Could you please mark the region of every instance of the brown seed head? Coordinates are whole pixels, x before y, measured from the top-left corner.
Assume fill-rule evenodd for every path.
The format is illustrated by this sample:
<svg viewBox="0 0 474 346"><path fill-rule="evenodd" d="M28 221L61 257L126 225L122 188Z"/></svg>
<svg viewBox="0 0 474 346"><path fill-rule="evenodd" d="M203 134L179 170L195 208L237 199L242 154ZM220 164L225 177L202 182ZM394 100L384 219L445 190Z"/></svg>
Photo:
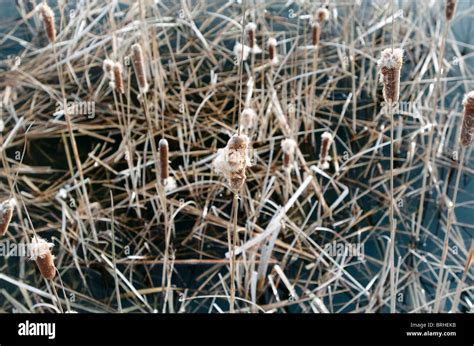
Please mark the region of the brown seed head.
<svg viewBox="0 0 474 346"><path fill-rule="evenodd" d="M313 22L312 25L312 45L316 47L317 46L318 46L320 39L320 27L319 23L315 22Z"/></svg>
<svg viewBox="0 0 474 346"><path fill-rule="evenodd" d="M52 43L54 42L56 38L55 19L54 13L47 3L46 2L41 5L41 13L43 20L46 33L50 42Z"/></svg>
<svg viewBox="0 0 474 346"><path fill-rule="evenodd" d="M164 138L159 141L160 161L160 174L162 181L163 181L169 177L169 148L168 141Z"/></svg>
<svg viewBox="0 0 474 346"><path fill-rule="evenodd" d="M56 268L54 262L54 257L51 252L51 248L54 244L47 242L43 239L36 236L32 239L30 246L31 259L35 261L40 271L44 278L48 280L52 280L55 276L56 272Z"/></svg>
<svg viewBox="0 0 474 346"><path fill-rule="evenodd" d="M391 104L398 101L399 97L400 73L401 68L403 64L403 50L398 48L393 50L389 48L382 51L381 57L378 62L378 64L381 70L381 77L383 84L383 93L384 99L386 103Z"/></svg>
<svg viewBox="0 0 474 346"><path fill-rule="evenodd" d="M13 199L10 199L5 201L0 204L0 236L4 235L6 232L11 221L15 204Z"/></svg>
<svg viewBox="0 0 474 346"><path fill-rule="evenodd" d="M445 11L446 18L449 22L453 17L455 12L456 4L456 0L446 0L446 4Z"/></svg>
<svg viewBox="0 0 474 346"><path fill-rule="evenodd" d="M115 87L116 92L123 94L124 92L123 73L122 66L120 62L116 62L113 66L113 72Z"/></svg>
<svg viewBox="0 0 474 346"><path fill-rule="evenodd" d="M137 80L139 87L141 93L147 93L149 88L146 76L146 70L144 58L142 49L139 44L133 44L132 47L132 60Z"/></svg>
<svg viewBox="0 0 474 346"><path fill-rule="evenodd" d="M473 139L474 131L474 91L470 91L465 97L463 102L464 108L464 112L462 125L461 132L461 144L466 147L470 145Z"/></svg>
<svg viewBox="0 0 474 346"><path fill-rule="evenodd" d="M328 9L324 8L318 8L318 9L316 12L316 18L321 22L323 22L329 19L330 13Z"/></svg>

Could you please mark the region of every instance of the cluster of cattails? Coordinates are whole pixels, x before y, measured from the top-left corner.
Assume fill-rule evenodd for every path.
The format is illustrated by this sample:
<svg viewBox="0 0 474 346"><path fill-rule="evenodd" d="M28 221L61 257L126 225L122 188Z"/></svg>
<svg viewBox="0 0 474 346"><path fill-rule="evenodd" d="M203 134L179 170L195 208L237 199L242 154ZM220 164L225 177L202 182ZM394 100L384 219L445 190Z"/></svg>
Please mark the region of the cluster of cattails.
<svg viewBox="0 0 474 346"><path fill-rule="evenodd" d="M146 94L148 91L149 87L147 79L145 61L142 48L141 48L140 44L135 44L131 46L132 54L132 60L139 88L141 93Z"/></svg>
<svg viewBox="0 0 474 346"><path fill-rule="evenodd" d="M103 63L103 70L110 80L109 86L114 89L118 93L124 94L123 70L120 62L114 62L109 59L105 59Z"/></svg>
<svg viewBox="0 0 474 346"><path fill-rule="evenodd" d="M56 272L56 268L54 262L54 257L51 252L51 247L55 246L53 243L49 243L43 239L35 235L32 240L31 244L29 245L30 255L31 255L30 259L35 261L43 277L48 280L52 280L55 276Z"/></svg>
<svg viewBox="0 0 474 346"><path fill-rule="evenodd" d="M236 134L231 137L225 147L218 150L217 156L213 163L216 172L222 174L227 180L231 188L234 192L238 192L246 181L246 168L251 165L248 154L249 144L249 138L245 135L238 135Z"/></svg>
<svg viewBox="0 0 474 346"><path fill-rule="evenodd" d="M40 8L41 13L43 20L46 33L49 40L52 44L54 42L56 38L55 19L54 13L47 3L43 3Z"/></svg>
<svg viewBox="0 0 474 346"><path fill-rule="evenodd" d="M448 21L452 20L453 17L455 12L456 4L456 0L446 0L445 14Z"/></svg>
<svg viewBox="0 0 474 346"><path fill-rule="evenodd" d="M279 60L276 47L277 45L277 41L275 38L271 37L270 39L269 37L267 44L269 60L272 65L277 65L279 62Z"/></svg>
<svg viewBox="0 0 474 346"><path fill-rule="evenodd" d="M333 138L332 134L326 131L321 136L321 141L320 158L319 167L324 170L328 169L329 167L329 162L331 159L329 152L329 149L332 143L333 139Z"/></svg>
<svg viewBox="0 0 474 346"><path fill-rule="evenodd" d="M12 198L5 201L3 201L0 205L0 236L4 235L6 232L8 228L12 218L13 212L15 205L15 200Z"/></svg>
<svg viewBox="0 0 474 346"><path fill-rule="evenodd" d="M281 147L283 154L283 165L285 169L290 170L293 166L294 161L294 157L297 146L297 142L290 138L286 138L288 139L284 139L281 143Z"/></svg>
<svg viewBox="0 0 474 346"><path fill-rule="evenodd" d="M463 102L464 108L464 112L462 125L461 132L461 141L462 145L466 147L470 145L473 139L474 133L474 90L465 95Z"/></svg>
<svg viewBox="0 0 474 346"><path fill-rule="evenodd" d="M381 57L378 62L380 68L381 74L381 80L383 83L383 95L384 99L387 104L392 104L398 101L399 97L400 79L400 73L403 63L403 50L399 48L393 50L389 48L382 51Z"/></svg>
<svg viewBox="0 0 474 346"><path fill-rule="evenodd" d="M247 38L248 45L251 49L251 53L256 54L258 54L262 52L262 51L258 45L256 39L256 31L257 27L255 23L248 23L245 27L245 31Z"/></svg>
<svg viewBox="0 0 474 346"><path fill-rule="evenodd" d="M169 176L169 146L168 141L163 137L159 142L160 162L160 177L163 185L166 191L170 191L176 188L176 182L174 178Z"/></svg>

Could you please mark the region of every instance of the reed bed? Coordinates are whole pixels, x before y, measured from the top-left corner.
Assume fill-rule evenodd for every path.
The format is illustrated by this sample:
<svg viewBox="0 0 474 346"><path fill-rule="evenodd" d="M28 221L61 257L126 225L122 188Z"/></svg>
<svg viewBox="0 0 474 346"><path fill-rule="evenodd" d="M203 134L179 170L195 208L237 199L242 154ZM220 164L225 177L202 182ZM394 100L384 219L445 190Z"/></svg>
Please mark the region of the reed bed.
<svg viewBox="0 0 474 346"><path fill-rule="evenodd" d="M0 37L1 162L0 179L0 245L29 244L39 268L28 257L2 254L0 261L0 312L266 312L351 313L374 312L465 312L473 310L472 238L473 234L472 98L462 98L473 90L474 43L464 29L473 22L474 7L471 1L459 1L446 11L444 1L241 1L109 1L89 0L36 6L31 2L18 1L18 17L2 23ZM390 223L391 205L395 224Z"/></svg>

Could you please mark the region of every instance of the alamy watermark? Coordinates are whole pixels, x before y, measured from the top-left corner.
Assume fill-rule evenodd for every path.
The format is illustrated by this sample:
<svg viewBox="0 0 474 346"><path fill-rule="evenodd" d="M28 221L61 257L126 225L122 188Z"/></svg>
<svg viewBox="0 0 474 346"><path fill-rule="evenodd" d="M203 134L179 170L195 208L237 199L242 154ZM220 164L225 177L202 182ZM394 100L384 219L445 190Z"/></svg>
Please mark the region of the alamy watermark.
<svg viewBox="0 0 474 346"><path fill-rule="evenodd" d="M95 118L95 102L89 101L66 101L62 102L56 102L56 111L54 115L63 114L65 110L70 115L85 115L89 119Z"/></svg>
<svg viewBox="0 0 474 346"><path fill-rule="evenodd" d="M341 256L356 257L360 260L364 260L364 252L365 252L363 243L356 243L338 242L334 241L330 243L324 245L324 250L329 256L334 257Z"/></svg>

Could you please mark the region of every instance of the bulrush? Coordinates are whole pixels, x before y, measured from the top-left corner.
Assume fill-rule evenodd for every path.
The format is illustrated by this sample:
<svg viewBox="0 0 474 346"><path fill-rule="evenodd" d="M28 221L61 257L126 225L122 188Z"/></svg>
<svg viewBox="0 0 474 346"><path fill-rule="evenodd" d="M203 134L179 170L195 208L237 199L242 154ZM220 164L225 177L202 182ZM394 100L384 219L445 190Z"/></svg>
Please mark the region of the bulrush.
<svg viewBox="0 0 474 346"><path fill-rule="evenodd" d="M256 41L256 31L257 27L256 24L252 23L248 23L245 27L245 31L247 36L248 45L251 49L252 54L257 54L261 53L261 50Z"/></svg>
<svg viewBox="0 0 474 346"><path fill-rule="evenodd" d="M113 66L113 71L115 91L122 94L124 93L123 73L123 71L122 66L120 62L116 62Z"/></svg>
<svg viewBox="0 0 474 346"><path fill-rule="evenodd" d="M272 38L269 38L267 43L269 58L272 65L276 65L280 62L279 61L276 49L277 42L275 38L271 37Z"/></svg>
<svg viewBox="0 0 474 346"><path fill-rule="evenodd" d="M330 15L330 13L328 9L323 7L322 8L318 8L316 12L316 18L317 18L319 22L323 22L329 19Z"/></svg>
<svg viewBox="0 0 474 346"><path fill-rule="evenodd" d="M35 235L32 240L30 245L30 249L31 259L35 261L40 271L44 278L48 280L52 280L55 276L56 272L56 268L54 262L54 257L50 250L54 245L53 243L49 243L43 239Z"/></svg>
<svg viewBox="0 0 474 346"><path fill-rule="evenodd" d="M392 104L398 101L399 97L400 73L401 68L403 64L403 50L398 48L393 50L389 48L382 51L381 57L378 61L378 64L381 70L381 80L383 83L383 95L384 99L387 104Z"/></svg>
<svg viewBox="0 0 474 346"><path fill-rule="evenodd" d="M320 158L320 162L319 164L321 169L325 170L329 168L329 162L327 161L330 161L329 149L331 145L333 140L333 136L328 132L324 132L321 136L321 143Z"/></svg>
<svg viewBox="0 0 474 346"><path fill-rule="evenodd" d="M159 142L160 162L160 177L166 192L170 191L176 188L176 182L174 178L169 176L169 146L168 141L163 137Z"/></svg>
<svg viewBox="0 0 474 346"><path fill-rule="evenodd" d="M312 45L313 47L317 47L319 43L320 39L320 24L316 21L312 23Z"/></svg>
<svg viewBox="0 0 474 346"><path fill-rule="evenodd" d="M236 43L233 50L238 62L247 60L250 52L251 52L251 48L245 45L243 45L240 43Z"/></svg>
<svg viewBox="0 0 474 346"><path fill-rule="evenodd" d="M4 235L6 232L11 221L15 204L15 200L12 198L2 202L0 205L0 236Z"/></svg>
<svg viewBox="0 0 474 346"><path fill-rule="evenodd" d="M225 147L218 150L217 156L213 163L216 172L223 175L227 179L230 186L234 192L238 192L245 182L246 178L245 172L247 167L250 166L250 161L248 155L249 138L245 135L238 135L236 134L231 137Z"/></svg>
<svg viewBox="0 0 474 346"><path fill-rule="evenodd" d="M103 68L104 72L108 78L113 78L113 72L114 62L110 59L105 59L103 62Z"/></svg>
<svg viewBox="0 0 474 346"><path fill-rule="evenodd" d="M43 20L46 33L50 43L54 42L56 38L55 19L54 13L47 3L46 2L42 4L40 9Z"/></svg>
<svg viewBox="0 0 474 346"><path fill-rule="evenodd" d="M139 88L141 93L145 94L148 92L149 86L147 81L146 70L145 62L142 49L139 44L133 44L132 47L132 60Z"/></svg>
<svg viewBox="0 0 474 346"><path fill-rule="evenodd" d="M456 0L446 0L445 14L448 21L452 20L453 17L455 12L456 4Z"/></svg>
<svg viewBox="0 0 474 346"><path fill-rule="evenodd" d="M464 109L463 121L461 131L461 144L466 147L470 145L473 139L474 129L474 90L465 95L463 102Z"/></svg>
<svg viewBox="0 0 474 346"><path fill-rule="evenodd" d="M297 147L297 144L295 140L288 138L286 139L285 139L281 142L281 146L283 154L283 164L285 169L291 170L292 165L293 167L294 157L295 151Z"/></svg>

